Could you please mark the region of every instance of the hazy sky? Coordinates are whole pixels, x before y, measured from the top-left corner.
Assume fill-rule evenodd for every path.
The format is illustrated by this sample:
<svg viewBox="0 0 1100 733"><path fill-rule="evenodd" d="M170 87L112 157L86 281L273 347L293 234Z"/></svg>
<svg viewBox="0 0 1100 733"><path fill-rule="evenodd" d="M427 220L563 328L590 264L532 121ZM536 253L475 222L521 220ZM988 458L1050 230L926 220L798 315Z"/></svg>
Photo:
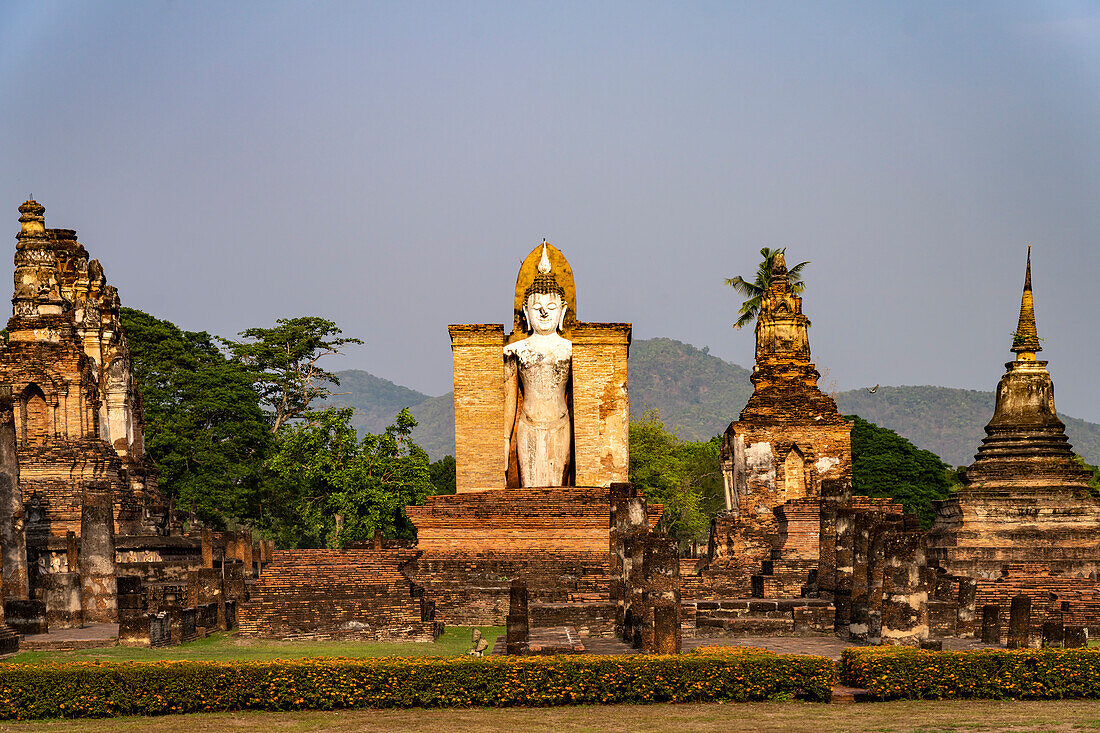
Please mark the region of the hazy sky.
<svg viewBox="0 0 1100 733"><path fill-rule="evenodd" d="M1011 355L1027 243L1032 245L1038 323L1062 412L1099 422L1100 216L1100 3L852 3L546 3L12 2L0 3L0 203L13 252L19 205L30 192L46 207L47 226L73 228L128 304L193 329L226 335L285 316L321 314L367 342L329 367L361 369L434 395L452 388L447 323L508 322L519 260L545 236L567 255L576 274L580 320L633 322L635 338L671 336L746 366L752 365L753 333L730 330L739 301L722 279L755 270L760 246L788 246L788 262L810 259L805 297L814 357L829 386L930 384L992 390Z"/></svg>

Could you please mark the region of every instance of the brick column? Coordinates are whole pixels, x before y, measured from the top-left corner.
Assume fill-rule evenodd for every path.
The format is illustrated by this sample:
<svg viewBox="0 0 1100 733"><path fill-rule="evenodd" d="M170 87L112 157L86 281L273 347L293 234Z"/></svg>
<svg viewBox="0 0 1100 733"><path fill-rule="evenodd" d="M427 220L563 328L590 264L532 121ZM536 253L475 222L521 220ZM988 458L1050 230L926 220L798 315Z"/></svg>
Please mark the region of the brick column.
<svg viewBox="0 0 1100 733"><path fill-rule="evenodd" d="M571 335L573 346L573 397L575 482L577 486L607 486L614 482L628 481L629 406L627 388L627 360L631 335L631 324L611 323L576 323Z"/></svg>
<svg viewBox="0 0 1100 733"><path fill-rule="evenodd" d="M449 325L452 346L454 385L456 485L457 493L504 488L506 479L505 452L504 382L503 357L504 333L503 326L498 324Z"/></svg>
<svg viewBox="0 0 1100 733"><path fill-rule="evenodd" d="M522 655L528 652L530 619L526 581L516 579L511 582L509 611L506 620L506 653L513 655Z"/></svg>

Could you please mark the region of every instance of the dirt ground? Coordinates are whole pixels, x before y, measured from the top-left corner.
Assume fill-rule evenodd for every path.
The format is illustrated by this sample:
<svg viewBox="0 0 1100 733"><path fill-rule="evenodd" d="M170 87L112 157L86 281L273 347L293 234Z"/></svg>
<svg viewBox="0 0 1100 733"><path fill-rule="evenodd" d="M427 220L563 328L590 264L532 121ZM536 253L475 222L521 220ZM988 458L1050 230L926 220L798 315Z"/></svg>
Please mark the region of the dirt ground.
<svg viewBox="0 0 1100 733"><path fill-rule="evenodd" d="M235 713L98 720L0 723L0 731L45 732L80 731L90 733L154 731L158 733L198 733L260 731L265 733L410 731L416 733L467 731L478 733L554 731L558 733L592 731L607 733L776 731L809 731L825 733L836 731L1067 731L1100 730L1100 701L988 701L966 702L905 702L832 705L801 703L638 705L514 709L355 711L279 713Z"/></svg>

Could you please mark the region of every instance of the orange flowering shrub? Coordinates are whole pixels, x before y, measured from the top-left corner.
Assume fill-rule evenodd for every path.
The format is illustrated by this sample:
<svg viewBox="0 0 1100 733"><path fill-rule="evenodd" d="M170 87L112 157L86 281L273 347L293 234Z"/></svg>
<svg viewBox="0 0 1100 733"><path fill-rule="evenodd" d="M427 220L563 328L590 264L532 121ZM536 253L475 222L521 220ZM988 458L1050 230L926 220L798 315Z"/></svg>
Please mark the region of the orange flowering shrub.
<svg viewBox="0 0 1100 733"><path fill-rule="evenodd" d="M833 662L822 657L752 653L736 654L695 653L665 656L568 656L548 657L316 659L232 663L212 662L98 663L94 662L30 665L0 665L0 719L97 717L239 710L289 710L357 708L540 706L611 703L736 701L798 698L828 700L834 676Z"/></svg>
<svg viewBox="0 0 1100 733"><path fill-rule="evenodd" d="M712 646L699 646L690 653L705 654L736 655L739 654L762 654L767 655L775 653L763 647L758 647L739 645L716 645Z"/></svg>
<svg viewBox="0 0 1100 733"><path fill-rule="evenodd" d="M1031 699L1100 698L1100 650L1079 649L1009 650L980 650L953 652L922 651L909 647L848 647L842 653L842 678L846 684L867 689L876 699Z"/></svg>

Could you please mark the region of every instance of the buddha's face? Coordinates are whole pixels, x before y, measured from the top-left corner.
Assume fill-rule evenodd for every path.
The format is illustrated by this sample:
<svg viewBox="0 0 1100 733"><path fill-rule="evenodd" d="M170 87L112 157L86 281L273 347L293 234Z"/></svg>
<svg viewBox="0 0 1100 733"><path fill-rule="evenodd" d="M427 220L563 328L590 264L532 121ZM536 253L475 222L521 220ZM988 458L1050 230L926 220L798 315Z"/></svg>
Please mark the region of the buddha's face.
<svg viewBox="0 0 1100 733"><path fill-rule="evenodd" d="M555 293L533 293L528 298L525 309L526 319L531 330L537 335L547 335L555 333L561 326L565 315L566 307L561 296Z"/></svg>

